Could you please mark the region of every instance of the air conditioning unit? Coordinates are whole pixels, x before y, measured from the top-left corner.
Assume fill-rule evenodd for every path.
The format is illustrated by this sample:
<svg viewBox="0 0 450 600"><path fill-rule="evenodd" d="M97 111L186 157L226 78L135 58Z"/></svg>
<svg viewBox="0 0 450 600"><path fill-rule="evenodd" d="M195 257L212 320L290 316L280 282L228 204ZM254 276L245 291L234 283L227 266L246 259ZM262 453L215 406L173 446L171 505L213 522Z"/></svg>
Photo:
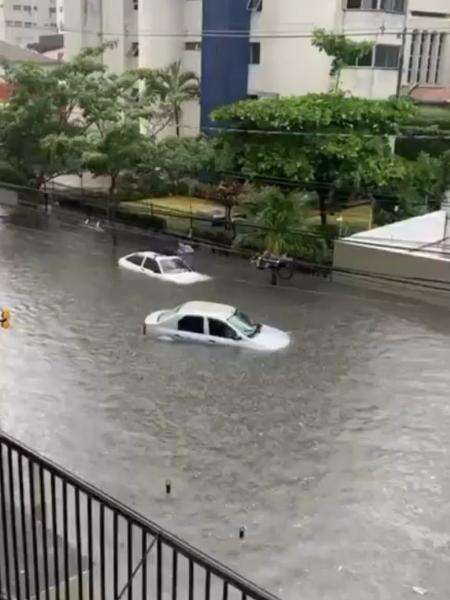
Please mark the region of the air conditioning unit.
<svg viewBox="0 0 450 600"><path fill-rule="evenodd" d="M247 6L247 10L253 12L259 12L262 10L262 6L263 0L248 0Z"/></svg>

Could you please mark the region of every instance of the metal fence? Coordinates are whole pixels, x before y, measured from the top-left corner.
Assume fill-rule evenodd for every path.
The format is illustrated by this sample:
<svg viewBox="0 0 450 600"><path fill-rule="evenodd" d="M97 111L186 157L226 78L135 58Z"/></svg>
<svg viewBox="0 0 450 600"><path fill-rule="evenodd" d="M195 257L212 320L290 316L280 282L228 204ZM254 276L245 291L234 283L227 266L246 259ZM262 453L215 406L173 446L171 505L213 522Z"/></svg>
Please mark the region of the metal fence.
<svg viewBox="0 0 450 600"><path fill-rule="evenodd" d="M277 600L275 596L261 589L205 554L58 466L34 452L4 433L0 433L0 599L77 600L136 600Z"/></svg>

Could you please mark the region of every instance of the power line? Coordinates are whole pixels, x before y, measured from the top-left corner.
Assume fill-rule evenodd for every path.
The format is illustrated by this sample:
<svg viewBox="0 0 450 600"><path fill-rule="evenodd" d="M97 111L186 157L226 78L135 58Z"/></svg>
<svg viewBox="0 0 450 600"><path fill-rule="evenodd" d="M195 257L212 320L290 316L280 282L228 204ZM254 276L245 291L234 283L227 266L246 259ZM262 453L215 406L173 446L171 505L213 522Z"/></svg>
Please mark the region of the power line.
<svg viewBox="0 0 450 600"><path fill-rule="evenodd" d="M390 133L369 133L361 132L356 130L350 133L338 132L319 132L314 130L301 132L282 130L246 129L209 126L202 129L213 131L236 133L244 133L253 135L258 134L273 136L280 135L285 136L287 135L295 137L346 137L357 136L371 138L385 138L394 137L397 139L429 139L450 140L450 135L434 134L436 135L414 134L398 134L394 132ZM411 123L409 126L414 127Z"/></svg>
<svg viewBox="0 0 450 600"><path fill-rule="evenodd" d="M111 37L130 37L134 38L138 37L159 38L215 38L252 39L312 39L315 35L313 31L283 31L274 31L236 30L204 30L192 32L153 32L149 30L142 30L134 32L126 32L122 31L114 32L107 32L98 30L84 29L77 29L68 27L60 28L60 33L82 33L100 37L104 36ZM405 30L401 28L389 29L381 28L372 30L347 30L340 32L332 32L338 35L344 35L347 37L363 37L392 35L401 36L399 35L411 36L417 33L417 28ZM450 33L450 27L443 28L433 28L429 33Z"/></svg>

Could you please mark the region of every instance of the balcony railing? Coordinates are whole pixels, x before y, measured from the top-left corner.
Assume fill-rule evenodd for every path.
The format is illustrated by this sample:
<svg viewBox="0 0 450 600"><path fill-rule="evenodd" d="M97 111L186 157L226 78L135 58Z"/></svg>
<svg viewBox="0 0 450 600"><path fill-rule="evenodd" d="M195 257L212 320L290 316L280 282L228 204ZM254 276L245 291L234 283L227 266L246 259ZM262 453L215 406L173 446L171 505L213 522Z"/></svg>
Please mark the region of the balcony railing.
<svg viewBox="0 0 450 600"><path fill-rule="evenodd" d="M4 433L0 433L0 598L8 600L122 600L277 600L275 596L261 589L197 549L70 473L34 452Z"/></svg>

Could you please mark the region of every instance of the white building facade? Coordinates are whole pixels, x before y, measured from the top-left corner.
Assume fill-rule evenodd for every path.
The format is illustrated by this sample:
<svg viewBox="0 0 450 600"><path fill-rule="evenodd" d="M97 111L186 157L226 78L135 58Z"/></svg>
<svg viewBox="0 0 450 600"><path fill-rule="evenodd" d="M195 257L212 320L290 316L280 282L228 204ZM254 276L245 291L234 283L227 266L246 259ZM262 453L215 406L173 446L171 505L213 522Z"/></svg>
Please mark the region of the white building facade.
<svg viewBox="0 0 450 600"><path fill-rule="evenodd" d="M64 30L68 57L73 56L83 47L114 39L117 45L105 55L105 60L115 72L137 67L157 68L166 66L175 60L181 60L184 67L197 73L202 79L201 121L205 126L211 109L218 105L249 96L256 97L326 92L335 84L330 76L330 58L311 45L313 29L320 28L344 34L356 40L371 40L374 44L373 52L355 65L343 70L340 86L342 90L368 98L387 98L399 92L406 93L417 85L437 86L450 85L450 0L284 0L64 0ZM193 103L184 110L185 133L196 131L200 121L200 108Z"/></svg>
<svg viewBox="0 0 450 600"><path fill-rule="evenodd" d="M0 38L6 42L26 48L28 44L39 42L39 36L49 35L57 33L57 0L3 0L0 6Z"/></svg>

